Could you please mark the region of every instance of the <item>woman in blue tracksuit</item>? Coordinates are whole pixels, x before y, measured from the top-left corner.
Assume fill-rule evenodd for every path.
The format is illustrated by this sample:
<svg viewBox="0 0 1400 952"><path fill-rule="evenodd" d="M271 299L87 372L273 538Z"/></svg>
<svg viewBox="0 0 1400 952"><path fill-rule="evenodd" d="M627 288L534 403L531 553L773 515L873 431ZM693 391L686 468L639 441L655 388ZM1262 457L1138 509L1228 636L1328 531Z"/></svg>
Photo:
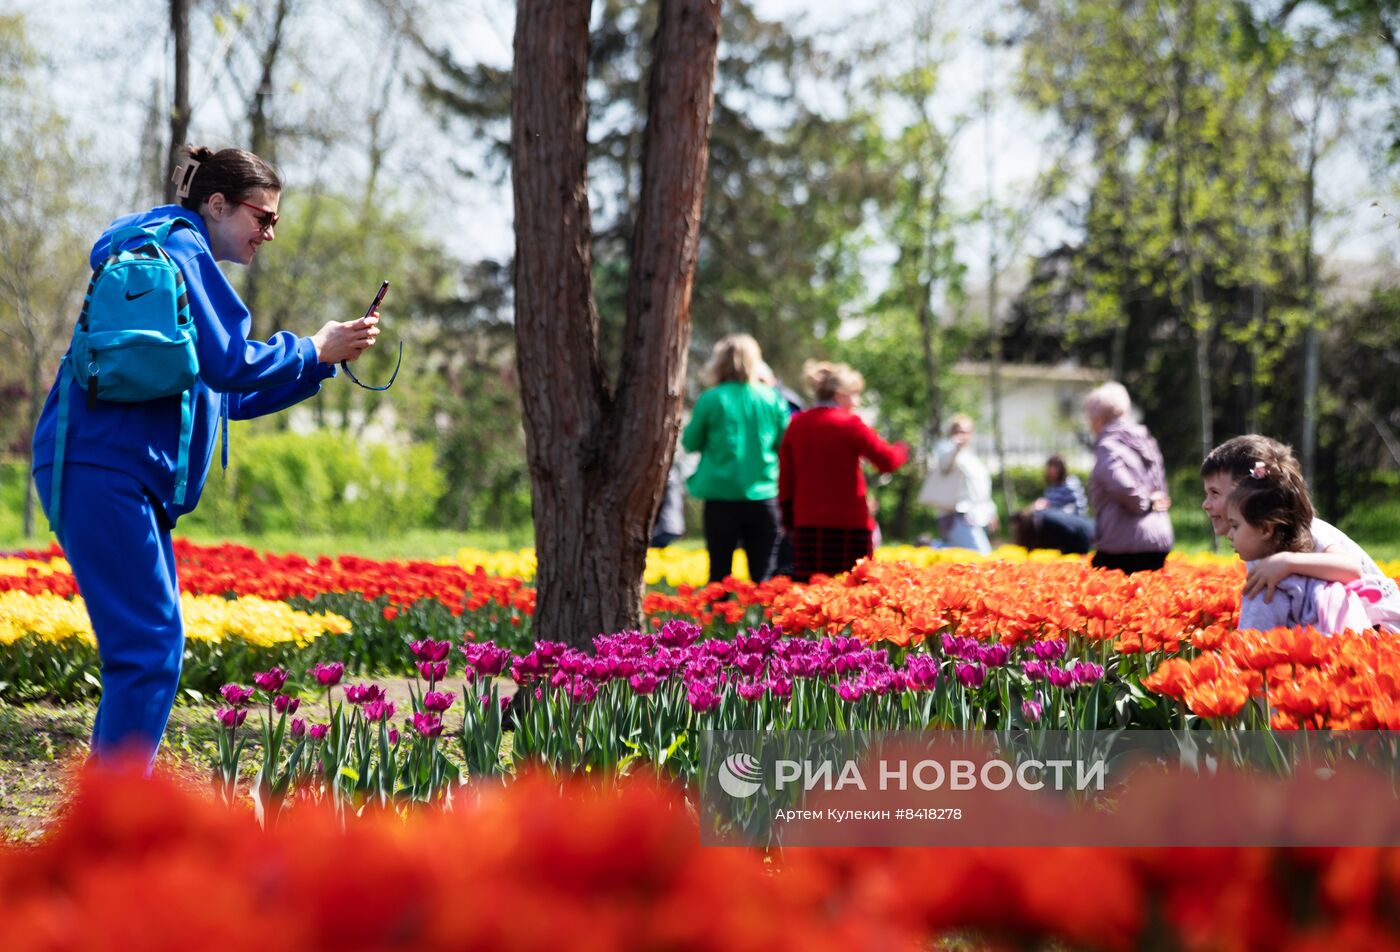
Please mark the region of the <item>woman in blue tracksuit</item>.
<svg viewBox="0 0 1400 952"><path fill-rule="evenodd" d="M356 360L378 335L378 313L347 322L328 322L310 338L279 331L267 343L250 341L251 316L215 262L250 263L262 243L274 239L282 181L272 166L248 151L186 147L186 160L177 173L181 202L117 219L97 242L90 258L94 269L105 259L112 234L125 226L155 227L179 217L191 226L173 228L164 248L182 272L197 336L199 379L195 382L187 489L183 503L176 505L174 488L181 423L181 396L139 403L89 402L81 389L70 390L61 483L60 541L88 608L101 659L102 692L92 735L93 757L100 761L121 753L150 764L166 727L180 677L184 635L171 533L176 520L196 506L211 462L222 405L230 418L245 419L281 410L317 393L339 360ZM33 473L45 508L49 512L59 388L57 382L48 397L34 434ZM77 389L71 374L57 378Z"/></svg>

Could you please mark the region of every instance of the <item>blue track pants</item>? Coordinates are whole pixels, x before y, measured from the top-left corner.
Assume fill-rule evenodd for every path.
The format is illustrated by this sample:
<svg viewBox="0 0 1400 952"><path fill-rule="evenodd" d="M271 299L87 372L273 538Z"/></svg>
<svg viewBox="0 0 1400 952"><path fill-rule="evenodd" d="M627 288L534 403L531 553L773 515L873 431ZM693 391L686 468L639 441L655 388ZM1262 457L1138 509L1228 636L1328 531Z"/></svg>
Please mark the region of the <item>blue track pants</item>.
<svg viewBox="0 0 1400 952"><path fill-rule="evenodd" d="M102 690L92 736L93 757L101 762L118 755L152 762L168 721L179 682L185 640L171 532L148 493L136 479L119 471L67 462L63 472L63 522L59 538L87 607L100 654ZM45 466L36 473L36 483L47 509L51 469Z"/></svg>

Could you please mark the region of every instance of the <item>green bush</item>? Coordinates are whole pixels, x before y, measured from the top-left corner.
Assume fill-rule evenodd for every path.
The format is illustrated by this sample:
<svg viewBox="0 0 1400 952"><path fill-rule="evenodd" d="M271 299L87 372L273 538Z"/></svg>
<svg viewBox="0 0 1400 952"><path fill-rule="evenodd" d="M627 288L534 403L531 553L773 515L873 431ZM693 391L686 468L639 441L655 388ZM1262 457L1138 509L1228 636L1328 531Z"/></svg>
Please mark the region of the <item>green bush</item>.
<svg viewBox="0 0 1400 952"><path fill-rule="evenodd" d="M26 484L31 477L27 463L21 460L0 461L0 539L17 539L21 536L23 503ZM36 497L35 506L36 518L41 528L47 527Z"/></svg>
<svg viewBox="0 0 1400 952"><path fill-rule="evenodd" d="M403 447L361 442L348 435L320 430L310 434L278 433L236 433L231 442L230 467L222 476L216 462L198 508L181 525L228 533L294 532L298 534L337 533L382 536L428 525L445 487L431 448L420 444Z"/></svg>
<svg viewBox="0 0 1400 952"><path fill-rule="evenodd" d="M1339 528L1362 546L1381 544L1393 544L1400 539L1400 500L1375 500L1364 506L1351 509L1339 522Z"/></svg>

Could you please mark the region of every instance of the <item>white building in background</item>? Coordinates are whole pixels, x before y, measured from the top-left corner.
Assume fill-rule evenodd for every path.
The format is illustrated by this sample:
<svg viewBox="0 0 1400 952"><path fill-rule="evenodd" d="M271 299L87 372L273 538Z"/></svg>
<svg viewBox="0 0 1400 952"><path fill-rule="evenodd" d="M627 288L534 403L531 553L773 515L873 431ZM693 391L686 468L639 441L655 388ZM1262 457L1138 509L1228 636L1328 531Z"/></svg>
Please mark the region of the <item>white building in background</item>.
<svg viewBox="0 0 1400 952"><path fill-rule="evenodd" d="M1071 470L1088 471L1094 462L1080 403L1087 393L1110 378L1106 371L1068 365L1003 364L1000 369L1002 442L1008 466L1039 467L1052 452L1062 456ZM974 449L993 472L1000 470L995 448L989 363L965 361L954 364L953 374L964 393L978 393Z"/></svg>

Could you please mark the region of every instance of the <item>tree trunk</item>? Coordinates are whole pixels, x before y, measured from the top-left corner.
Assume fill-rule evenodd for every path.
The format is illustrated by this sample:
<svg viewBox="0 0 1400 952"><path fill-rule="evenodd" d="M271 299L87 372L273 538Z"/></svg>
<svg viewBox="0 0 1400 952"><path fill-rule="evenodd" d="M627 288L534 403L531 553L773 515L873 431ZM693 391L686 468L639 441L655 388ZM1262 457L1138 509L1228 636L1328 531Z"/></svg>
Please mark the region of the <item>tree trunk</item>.
<svg viewBox="0 0 1400 952"><path fill-rule="evenodd" d="M176 183L170 179L179 161L179 150L187 141L190 122L189 81L189 49L190 45L189 0L170 0L170 21L174 47L174 86L170 117L170 143L165 171L164 198L167 204L176 202Z"/></svg>
<svg viewBox="0 0 1400 952"><path fill-rule="evenodd" d="M29 361L29 390L27 401L26 432L32 435L36 427L42 404L41 389L42 362L41 349L37 346L30 348ZM25 457L28 464L25 469L25 491L23 505L23 533L25 538L33 538L36 530L35 504L36 491L33 478L29 476L33 461L32 441L25 440Z"/></svg>
<svg viewBox="0 0 1400 952"><path fill-rule="evenodd" d="M589 0L520 0L517 11L512 112L512 172L515 206L515 326L538 559L535 627L541 636L583 645L595 634L640 627L646 549L675 443L690 331L689 308L697 251L720 22L719 0L662 0L653 48L641 191L633 236L621 376L616 392L609 386L602 362L591 272L591 219L587 190L587 97Z"/></svg>
<svg viewBox="0 0 1400 952"><path fill-rule="evenodd" d="M1309 130L1309 146L1304 182L1304 221L1302 238L1303 291L1308 323L1304 334L1304 355L1301 432L1300 436L1299 459L1305 481L1312 486L1316 460L1317 400L1319 384L1319 360L1320 338L1318 323L1316 265L1313 245L1316 211L1316 167L1319 156L1317 136L1320 107L1316 107Z"/></svg>
<svg viewBox="0 0 1400 952"><path fill-rule="evenodd" d="M249 105L250 151L271 162L274 158L275 144L272 129L272 98L274 86L274 75L291 11L292 0L278 0L274 13L271 34L261 57L261 74ZM260 318L261 259L255 256L245 270L241 296L252 317L254 339L267 339L274 331L270 317Z"/></svg>

